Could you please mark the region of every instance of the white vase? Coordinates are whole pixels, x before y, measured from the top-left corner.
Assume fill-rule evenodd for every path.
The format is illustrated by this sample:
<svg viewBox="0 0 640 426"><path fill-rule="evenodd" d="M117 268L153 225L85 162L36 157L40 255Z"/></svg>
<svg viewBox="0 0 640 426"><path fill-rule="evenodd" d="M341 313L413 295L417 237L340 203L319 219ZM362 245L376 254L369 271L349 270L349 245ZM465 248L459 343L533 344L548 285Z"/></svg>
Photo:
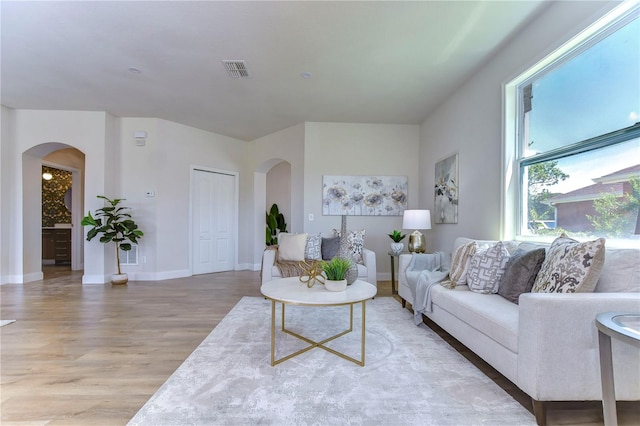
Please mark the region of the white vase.
<svg viewBox="0 0 640 426"><path fill-rule="evenodd" d="M331 280L325 280L325 288L330 291L336 291L334 292L342 291L346 290L347 286L347 280L345 279L343 280L337 280L339 281Z"/></svg>
<svg viewBox="0 0 640 426"><path fill-rule="evenodd" d="M111 284L114 285L126 285L128 281L128 276L125 272L121 274L112 274L111 279Z"/></svg>
<svg viewBox="0 0 640 426"><path fill-rule="evenodd" d="M391 251L396 254L398 254L402 252L404 248L404 243L400 242L394 242L392 243L391 244Z"/></svg>

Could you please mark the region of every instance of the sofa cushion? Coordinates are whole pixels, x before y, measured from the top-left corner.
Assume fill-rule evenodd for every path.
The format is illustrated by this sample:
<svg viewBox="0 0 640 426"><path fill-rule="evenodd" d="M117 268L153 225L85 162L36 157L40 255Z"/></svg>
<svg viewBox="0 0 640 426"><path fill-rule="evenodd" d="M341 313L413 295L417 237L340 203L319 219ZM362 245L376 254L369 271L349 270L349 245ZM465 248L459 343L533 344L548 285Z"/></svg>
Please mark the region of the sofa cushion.
<svg viewBox="0 0 640 426"><path fill-rule="evenodd" d="M445 310L470 326L494 340L514 353L518 353L518 332L519 316L518 305L512 303L497 294L482 294L473 292L466 286L459 286L452 290L439 286L433 286L431 292L433 307L434 311L438 308Z"/></svg>
<svg viewBox="0 0 640 426"><path fill-rule="evenodd" d="M307 233L297 234L280 233L278 237L278 261L300 261L305 259L305 249L307 238Z"/></svg>
<svg viewBox="0 0 640 426"><path fill-rule="evenodd" d="M640 292L640 250L627 248L623 249L615 249L607 248L605 256L605 261L598 281L594 292Z"/></svg>
<svg viewBox="0 0 640 426"><path fill-rule="evenodd" d="M513 303L518 304L518 299L520 294L531 291L537 275L545 258L545 248L540 248L529 251L519 248L510 258L506 265L504 274L502 276L498 289L498 294Z"/></svg>
<svg viewBox="0 0 640 426"><path fill-rule="evenodd" d="M568 237L564 233L555 239L549 248L532 290L534 292L554 293L593 292L604 264L605 252L605 239L601 238L591 241L581 243Z"/></svg>
<svg viewBox="0 0 640 426"><path fill-rule="evenodd" d="M449 281L446 283L442 283L445 287L452 288L458 285L465 285L467 281L467 275L471 259L475 253L477 248L477 245L475 241L471 241L462 245L456 249L452 257L450 273L449 274Z"/></svg>
<svg viewBox="0 0 640 426"><path fill-rule="evenodd" d="M340 245L340 237L332 237L328 238L322 238L322 243L321 247L322 259L325 260L330 260L337 255Z"/></svg>
<svg viewBox="0 0 640 426"><path fill-rule="evenodd" d="M506 264L510 256L506 248L502 242L498 242L485 251L479 251L472 257L469 268L468 277L468 285L471 291L487 294L490 293L497 293L501 278L504 273Z"/></svg>
<svg viewBox="0 0 640 426"><path fill-rule="evenodd" d="M322 246L322 237L321 233L312 235L308 235L305 250L305 259L322 260L321 244Z"/></svg>

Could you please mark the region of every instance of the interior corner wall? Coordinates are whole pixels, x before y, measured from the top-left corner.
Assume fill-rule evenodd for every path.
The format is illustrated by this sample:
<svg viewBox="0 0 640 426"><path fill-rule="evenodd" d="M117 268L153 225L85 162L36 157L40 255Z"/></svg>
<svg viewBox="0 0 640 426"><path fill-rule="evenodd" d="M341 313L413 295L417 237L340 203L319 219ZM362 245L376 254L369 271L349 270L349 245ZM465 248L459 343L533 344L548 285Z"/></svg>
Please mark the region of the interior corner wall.
<svg viewBox="0 0 640 426"><path fill-rule="evenodd" d="M454 239L459 236L483 239L500 239L502 228L500 221L503 171L502 152L503 130L502 94L503 86L566 42L615 6L617 2L574 1L570 2L555 2L525 27L450 97L437 108L420 126L420 180L422 184L421 205L433 210L434 200L433 192L435 163L457 152L459 156L459 208L457 224L434 224L430 234L435 250L452 251Z"/></svg>
<svg viewBox="0 0 640 426"><path fill-rule="evenodd" d="M408 208L421 208L426 207L420 202L419 161L419 125L407 125L344 123L324 123L310 122L305 125L304 231L310 233L321 233L325 236L331 235L332 229L339 229L341 225L341 216L322 216L322 175L369 175L374 176L395 175L408 176ZM348 216L347 223L349 230L366 229L365 246L376 252L378 279L386 280L390 279L390 264L388 254L392 240L387 235L395 229L402 230L402 216ZM308 221L308 214L313 214L315 221Z"/></svg>
<svg viewBox="0 0 640 426"><path fill-rule="evenodd" d="M304 225L303 215L305 167L305 124L299 124L274 133L255 140L250 143L250 167L255 175L266 174L270 167L265 165L276 164L283 160L290 164L290 200L291 210L290 215L287 219L288 229L294 232L302 232ZM265 243L264 230L266 226L264 222L266 202L266 176L255 176L255 184L251 191L255 191L251 214L254 220L246 223L254 223L253 263L259 266ZM263 199L265 203L261 203Z"/></svg>
<svg viewBox="0 0 640 426"><path fill-rule="evenodd" d="M15 209L13 207L19 203L18 188L14 183L12 178L15 174L15 129L14 110L0 105L0 285L16 281L12 275L19 269L20 260L16 259L18 240ZM20 254L22 252L20 240Z"/></svg>

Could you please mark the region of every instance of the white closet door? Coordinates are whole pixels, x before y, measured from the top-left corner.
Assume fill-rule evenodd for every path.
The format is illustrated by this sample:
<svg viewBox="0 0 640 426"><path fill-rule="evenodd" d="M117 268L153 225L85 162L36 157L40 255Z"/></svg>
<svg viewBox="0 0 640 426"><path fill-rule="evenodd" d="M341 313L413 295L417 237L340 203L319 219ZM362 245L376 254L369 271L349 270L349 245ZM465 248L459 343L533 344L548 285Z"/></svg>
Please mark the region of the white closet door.
<svg viewBox="0 0 640 426"><path fill-rule="evenodd" d="M235 176L227 174L194 169L193 181L192 220L193 262L193 275L233 270L234 266L235 239L234 228L234 208Z"/></svg>

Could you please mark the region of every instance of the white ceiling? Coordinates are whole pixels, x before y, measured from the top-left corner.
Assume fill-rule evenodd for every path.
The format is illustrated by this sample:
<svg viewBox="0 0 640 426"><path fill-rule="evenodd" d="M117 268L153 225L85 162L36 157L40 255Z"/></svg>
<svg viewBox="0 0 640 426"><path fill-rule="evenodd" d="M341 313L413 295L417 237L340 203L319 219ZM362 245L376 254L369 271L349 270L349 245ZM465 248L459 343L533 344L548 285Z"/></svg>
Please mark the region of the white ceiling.
<svg viewBox="0 0 640 426"><path fill-rule="evenodd" d="M223 2L213 1L109 1L29 2L1 1L1 104L18 109L98 110L125 117L157 117L248 141L305 121L420 124L431 111L528 20L546 6L545 1L424 1L420 2L238 1ZM221 60L246 60L251 79L229 79ZM303 71L313 73L310 79L301 78ZM131 66L142 71L138 75L128 71Z"/></svg>

